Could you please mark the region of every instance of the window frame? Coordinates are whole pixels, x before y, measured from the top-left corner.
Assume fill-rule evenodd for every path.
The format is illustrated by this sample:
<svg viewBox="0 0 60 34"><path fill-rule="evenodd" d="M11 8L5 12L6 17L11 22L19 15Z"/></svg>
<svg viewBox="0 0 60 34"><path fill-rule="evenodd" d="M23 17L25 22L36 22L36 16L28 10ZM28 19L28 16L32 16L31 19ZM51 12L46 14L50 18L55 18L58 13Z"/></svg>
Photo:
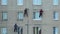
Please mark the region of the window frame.
<svg viewBox="0 0 60 34"><path fill-rule="evenodd" d="M59 5L59 0L53 0L53 5ZM57 1L57 2L56 3L56 1Z"/></svg>
<svg viewBox="0 0 60 34"><path fill-rule="evenodd" d="M1 5L5 5L3 6L8 5L8 0L6 0L6 3L3 3L3 0L1 0Z"/></svg>
<svg viewBox="0 0 60 34"><path fill-rule="evenodd" d="M36 13L37 12L39 13L39 11L38 11L35 12L33 12L33 20L42 20L42 17L37 16L40 18L38 19L36 19L36 15L35 17Z"/></svg>
<svg viewBox="0 0 60 34"><path fill-rule="evenodd" d="M53 27L53 34L57 34L58 32L58 28L57 27Z"/></svg>
<svg viewBox="0 0 60 34"><path fill-rule="evenodd" d="M21 4L19 0L17 0L17 4L18 6L22 6L24 4L24 0L20 0L23 2ZM19 1L19 2L18 3L18 1Z"/></svg>
<svg viewBox="0 0 60 34"><path fill-rule="evenodd" d="M53 13L53 19L55 20L59 20L59 16L58 18L59 14L59 13L55 11Z"/></svg>
<svg viewBox="0 0 60 34"><path fill-rule="evenodd" d="M8 19L8 12L2 12L2 21L7 21ZM4 19L3 14L6 13L7 13L7 19Z"/></svg>
<svg viewBox="0 0 60 34"><path fill-rule="evenodd" d="M8 28L5 27L1 28L1 34L2 34L2 29L6 28L6 34L7 34L7 29ZM5 31L5 30L4 29L4 31Z"/></svg>
<svg viewBox="0 0 60 34"><path fill-rule="evenodd" d="M41 34L41 31L40 30L42 29L40 27L33 27L33 34L39 34L39 30ZM39 29L40 29L40 30Z"/></svg>
<svg viewBox="0 0 60 34"><path fill-rule="evenodd" d="M22 11L20 12L18 12L17 19L17 21L23 21L24 17L24 15ZM19 13L22 13L23 14L23 18L21 19L19 19Z"/></svg>
<svg viewBox="0 0 60 34"><path fill-rule="evenodd" d="M42 0L33 0L33 5L42 5ZM37 3L38 1L39 3ZM37 2L36 3L36 1L37 1ZM40 1L41 2L39 2L39 1Z"/></svg>

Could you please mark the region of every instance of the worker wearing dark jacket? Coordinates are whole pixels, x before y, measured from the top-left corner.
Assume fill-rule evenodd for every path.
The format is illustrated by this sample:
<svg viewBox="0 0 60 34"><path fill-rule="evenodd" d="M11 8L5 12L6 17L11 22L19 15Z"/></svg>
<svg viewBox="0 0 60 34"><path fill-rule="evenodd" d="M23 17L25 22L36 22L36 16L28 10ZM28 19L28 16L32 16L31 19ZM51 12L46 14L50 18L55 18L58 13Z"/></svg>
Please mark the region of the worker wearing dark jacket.
<svg viewBox="0 0 60 34"><path fill-rule="evenodd" d="M14 26L14 32L17 32L18 25L16 23Z"/></svg>
<svg viewBox="0 0 60 34"><path fill-rule="evenodd" d="M28 14L27 10L29 9L25 8L24 13L24 17L27 16L28 18Z"/></svg>
<svg viewBox="0 0 60 34"><path fill-rule="evenodd" d="M39 17L43 16L43 10L41 8L39 15Z"/></svg>

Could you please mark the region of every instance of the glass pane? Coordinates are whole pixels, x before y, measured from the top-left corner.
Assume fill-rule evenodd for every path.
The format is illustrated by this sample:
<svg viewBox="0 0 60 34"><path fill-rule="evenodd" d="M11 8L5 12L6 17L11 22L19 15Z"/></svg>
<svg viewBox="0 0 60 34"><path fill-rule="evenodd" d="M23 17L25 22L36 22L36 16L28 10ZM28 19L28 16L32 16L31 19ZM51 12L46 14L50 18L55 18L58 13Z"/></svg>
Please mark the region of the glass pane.
<svg viewBox="0 0 60 34"><path fill-rule="evenodd" d="M35 17L37 19L39 19L39 14L40 13L36 12Z"/></svg>
<svg viewBox="0 0 60 34"><path fill-rule="evenodd" d="M1 4L3 5L7 5L7 0L1 0Z"/></svg>
<svg viewBox="0 0 60 34"><path fill-rule="evenodd" d="M56 13L56 19L58 19L58 13Z"/></svg>
<svg viewBox="0 0 60 34"><path fill-rule="evenodd" d="M38 28L38 31L40 31L40 28Z"/></svg>
<svg viewBox="0 0 60 34"><path fill-rule="evenodd" d="M38 34L38 27L36 27L36 34Z"/></svg>
<svg viewBox="0 0 60 34"><path fill-rule="evenodd" d="M23 34L23 28L21 28L21 34Z"/></svg>
<svg viewBox="0 0 60 34"><path fill-rule="evenodd" d="M17 5L23 5L23 0L17 0Z"/></svg>

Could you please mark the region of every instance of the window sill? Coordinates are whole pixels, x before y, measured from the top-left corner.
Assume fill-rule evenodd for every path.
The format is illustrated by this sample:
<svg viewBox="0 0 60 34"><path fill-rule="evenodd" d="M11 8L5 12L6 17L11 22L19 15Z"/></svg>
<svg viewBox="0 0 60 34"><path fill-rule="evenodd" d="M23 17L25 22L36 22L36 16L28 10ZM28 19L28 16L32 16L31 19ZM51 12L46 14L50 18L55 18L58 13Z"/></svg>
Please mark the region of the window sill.
<svg viewBox="0 0 60 34"><path fill-rule="evenodd" d="M17 6L24 6L22 5L18 5L17 3Z"/></svg>
<svg viewBox="0 0 60 34"><path fill-rule="evenodd" d="M23 19L17 19L17 21L23 21Z"/></svg>
<svg viewBox="0 0 60 34"><path fill-rule="evenodd" d="M58 5L52 5L55 6L60 6Z"/></svg>
<svg viewBox="0 0 60 34"><path fill-rule="evenodd" d="M40 5L32 5L35 6L42 6Z"/></svg>
<svg viewBox="0 0 60 34"><path fill-rule="evenodd" d="M53 19L54 21L58 21L60 19Z"/></svg>
<svg viewBox="0 0 60 34"><path fill-rule="evenodd" d="M3 6L8 6L6 5L0 5Z"/></svg>
<svg viewBox="0 0 60 34"><path fill-rule="evenodd" d="M41 19L32 19L35 20L43 20Z"/></svg>
<svg viewBox="0 0 60 34"><path fill-rule="evenodd" d="M55 5L53 6L59 6L57 5L53 4Z"/></svg>

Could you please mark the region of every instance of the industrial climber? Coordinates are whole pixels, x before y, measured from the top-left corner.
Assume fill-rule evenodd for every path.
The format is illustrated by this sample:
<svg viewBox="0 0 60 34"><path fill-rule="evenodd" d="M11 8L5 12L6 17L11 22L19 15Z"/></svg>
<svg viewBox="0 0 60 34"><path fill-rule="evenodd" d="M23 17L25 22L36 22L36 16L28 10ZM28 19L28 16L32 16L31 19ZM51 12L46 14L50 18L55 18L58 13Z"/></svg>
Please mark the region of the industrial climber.
<svg viewBox="0 0 60 34"><path fill-rule="evenodd" d="M25 7L24 13L24 17L27 16L28 18L28 11L27 13L28 9L26 8Z"/></svg>
<svg viewBox="0 0 60 34"><path fill-rule="evenodd" d="M43 10L42 9L38 12L40 12L39 15L39 17L43 16Z"/></svg>
<svg viewBox="0 0 60 34"><path fill-rule="evenodd" d="M17 32L18 25L16 23L14 26L14 32Z"/></svg>

